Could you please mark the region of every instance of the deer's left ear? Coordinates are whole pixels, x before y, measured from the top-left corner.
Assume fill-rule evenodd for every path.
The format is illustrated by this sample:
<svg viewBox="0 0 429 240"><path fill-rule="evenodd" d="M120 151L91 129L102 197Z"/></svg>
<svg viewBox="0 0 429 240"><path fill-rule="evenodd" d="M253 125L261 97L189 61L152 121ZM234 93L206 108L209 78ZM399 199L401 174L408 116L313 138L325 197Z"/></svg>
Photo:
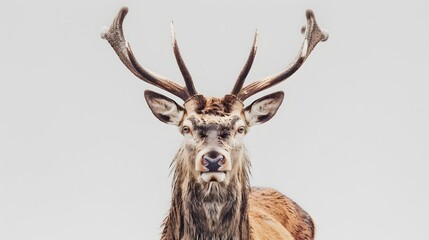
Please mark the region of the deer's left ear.
<svg viewBox="0 0 429 240"><path fill-rule="evenodd" d="M280 91L265 96L258 99L244 109L244 113L249 126L257 125L266 122L272 118L276 113L282 102L284 98L284 92Z"/></svg>
<svg viewBox="0 0 429 240"><path fill-rule="evenodd" d="M179 126L184 114L184 108L179 105L173 100L161 94L148 90L146 90L144 94L146 100L153 114L161 121L165 123L174 125Z"/></svg>

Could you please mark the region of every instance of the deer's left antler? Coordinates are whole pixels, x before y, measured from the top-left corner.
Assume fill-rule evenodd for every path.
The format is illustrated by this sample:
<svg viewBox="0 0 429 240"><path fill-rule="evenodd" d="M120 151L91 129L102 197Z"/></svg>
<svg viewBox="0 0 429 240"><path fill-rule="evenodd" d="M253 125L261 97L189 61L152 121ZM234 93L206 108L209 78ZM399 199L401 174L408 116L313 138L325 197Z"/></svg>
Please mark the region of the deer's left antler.
<svg viewBox="0 0 429 240"><path fill-rule="evenodd" d="M235 95L242 101L255 94L266 89L275 85L285 80L298 70L302 64L303 64L314 48L320 41L326 41L328 38L328 34L320 29L316 21L314 14L312 10L307 10L306 13L307 22L307 26L302 28L302 33L303 31L305 37L299 54L293 63L289 65L286 69L279 73L256 81L251 83L243 88L242 87L243 83L253 61L254 57L256 53L256 48L255 44L256 40L256 35L253 47L245 66L242 71L235 85L231 94Z"/></svg>

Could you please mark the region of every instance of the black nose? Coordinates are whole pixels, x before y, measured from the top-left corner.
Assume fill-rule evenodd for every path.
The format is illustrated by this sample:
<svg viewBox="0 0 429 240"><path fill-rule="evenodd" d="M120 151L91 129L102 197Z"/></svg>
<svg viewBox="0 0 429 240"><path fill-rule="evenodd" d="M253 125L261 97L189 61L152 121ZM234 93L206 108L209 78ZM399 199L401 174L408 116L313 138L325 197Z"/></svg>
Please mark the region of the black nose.
<svg viewBox="0 0 429 240"><path fill-rule="evenodd" d="M211 151L204 155L203 154L202 161L203 165L207 168L209 172L216 172L222 165L225 161L223 160L225 159L223 155L215 151Z"/></svg>

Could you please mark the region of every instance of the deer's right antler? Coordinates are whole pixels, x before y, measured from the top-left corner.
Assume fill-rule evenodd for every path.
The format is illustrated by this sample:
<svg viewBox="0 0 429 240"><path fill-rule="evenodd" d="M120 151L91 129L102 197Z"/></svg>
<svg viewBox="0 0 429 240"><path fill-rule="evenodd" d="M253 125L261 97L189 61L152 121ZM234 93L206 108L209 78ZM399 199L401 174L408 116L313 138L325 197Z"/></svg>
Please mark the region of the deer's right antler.
<svg viewBox="0 0 429 240"><path fill-rule="evenodd" d="M121 8L108 31L102 34L102 38L107 40L115 51L123 63L135 76L148 83L154 85L171 93L185 101L191 97L197 94L191 77L181 56L177 43L173 29L172 28L173 44L173 48L176 59L186 84L186 87L180 85L166 78L156 74L147 69L143 68L136 59L131 49L130 45L126 40L123 34L122 24L125 17L128 12L128 8L126 7Z"/></svg>

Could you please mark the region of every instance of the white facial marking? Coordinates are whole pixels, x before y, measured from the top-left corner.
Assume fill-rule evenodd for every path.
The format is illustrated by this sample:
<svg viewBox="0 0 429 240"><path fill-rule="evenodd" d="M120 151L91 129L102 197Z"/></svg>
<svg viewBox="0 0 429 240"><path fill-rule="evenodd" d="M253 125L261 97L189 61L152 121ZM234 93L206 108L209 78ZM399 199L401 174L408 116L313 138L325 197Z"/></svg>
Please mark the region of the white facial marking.
<svg viewBox="0 0 429 240"><path fill-rule="evenodd" d="M227 173L221 172L206 172L201 174L201 178L206 182L216 181L217 182L221 182L225 180L226 174Z"/></svg>

